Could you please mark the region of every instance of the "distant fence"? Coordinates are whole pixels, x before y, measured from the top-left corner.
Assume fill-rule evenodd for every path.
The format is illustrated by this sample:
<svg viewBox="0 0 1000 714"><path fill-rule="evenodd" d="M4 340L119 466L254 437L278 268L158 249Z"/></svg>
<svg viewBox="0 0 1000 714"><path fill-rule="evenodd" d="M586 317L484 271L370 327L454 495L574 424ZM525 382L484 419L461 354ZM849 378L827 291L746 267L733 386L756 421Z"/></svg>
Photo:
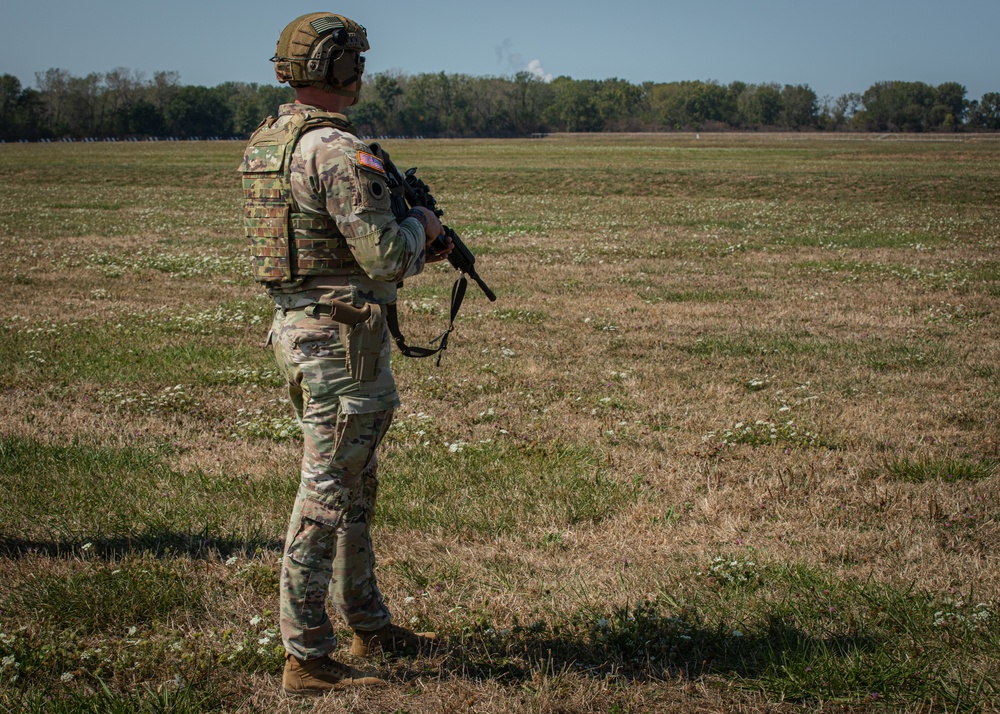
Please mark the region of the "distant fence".
<svg viewBox="0 0 1000 714"><path fill-rule="evenodd" d="M233 136L185 137L161 136L133 137L122 138L116 137L95 137L75 138L71 137L9 140L0 139L0 144L11 143L23 144L28 143L121 143L158 142L209 141L237 141L244 142L248 140L249 136ZM397 136L382 135L362 137L365 141L382 140L401 140L426 139L421 135L415 135L409 136L405 135Z"/></svg>
<svg viewBox="0 0 1000 714"><path fill-rule="evenodd" d="M186 137L164 137L150 136L148 137L129 137L125 138L111 137L88 137L82 138L64 137L52 139L48 138L43 138L35 140L24 139L8 141L0 139L0 143L120 143L151 142L207 141L246 141L247 137L234 136Z"/></svg>

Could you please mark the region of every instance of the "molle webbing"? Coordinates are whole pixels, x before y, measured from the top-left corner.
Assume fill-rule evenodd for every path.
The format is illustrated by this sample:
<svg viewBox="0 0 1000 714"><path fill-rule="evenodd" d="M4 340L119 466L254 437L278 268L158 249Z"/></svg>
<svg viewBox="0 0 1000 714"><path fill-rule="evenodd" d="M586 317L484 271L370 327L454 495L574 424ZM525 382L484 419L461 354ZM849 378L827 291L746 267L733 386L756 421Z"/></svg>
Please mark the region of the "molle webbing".
<svg viewBox="0 0 1000 714"><path fill-rule="evenodd" d="M284 283L312 276L332 275L343 276L363 274L332 218L301 212L292 195L290 180L290 162L296 145L304 132L314 127L329 126L353 133L353 127L342 115L319 112L294 113L285 124L277 125L273 118L265 120L251 138L241 167L245 201L245 234L249 245L252 273L255 280L264 283Z"/></svg>
<svg viewBox="0 0 1000 714"><path fill-rule="evenodd" d="M291 214L291 222L294 238L290 246L291 263L296 267L296 277L327 275L355 275L363 272L354 259L342 236L336 230L332 221L322 217L303 214ZM336 238L327 237L332 233L336 234Z"/></svg>

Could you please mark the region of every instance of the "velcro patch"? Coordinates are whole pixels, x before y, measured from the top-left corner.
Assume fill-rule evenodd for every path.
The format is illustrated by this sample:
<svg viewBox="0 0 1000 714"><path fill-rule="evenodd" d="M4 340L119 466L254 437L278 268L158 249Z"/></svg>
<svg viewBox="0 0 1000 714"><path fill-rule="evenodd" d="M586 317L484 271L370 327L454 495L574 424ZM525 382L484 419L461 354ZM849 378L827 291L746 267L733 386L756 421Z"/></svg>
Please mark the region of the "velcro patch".
<svg viewBox="0 0 1000 714"><path fill-rule="evenodd" d="M359 165L375 170L384 174L385 170L383 163L379 158L372 154L364 151L358 151L358 159Z"/></svg>
<svg viewBox="0 0 1000 714"><path fill-rule="evenodd" d="M310 25L317 33L321 35L333 29L344 28L344 24L336 17L327 16L318 18L310 23Z"/></svg>

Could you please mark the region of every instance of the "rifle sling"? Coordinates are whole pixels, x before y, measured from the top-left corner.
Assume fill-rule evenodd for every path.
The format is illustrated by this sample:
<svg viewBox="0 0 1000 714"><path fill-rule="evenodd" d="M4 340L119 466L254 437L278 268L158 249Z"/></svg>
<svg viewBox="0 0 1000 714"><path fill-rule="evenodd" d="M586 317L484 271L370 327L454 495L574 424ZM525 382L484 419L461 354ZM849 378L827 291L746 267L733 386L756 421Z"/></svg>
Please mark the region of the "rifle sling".
<svg viewBox="0 0 1000 714"><path fill-rule="evenodd" d="M440 366L441 358L448 345L448 338L454 327L454 321L461 307L467 287L467 279L465 273L460 273L459 277L453 285L452 289L449 324L446 330L429 344L438 343L438 347L434 349L421 347L413 347L406 344L404 335L400 332L396 303L386 304L386 321L390 332L399 350L404 356L412 358L425 358L437 354L438 358L436 364Z"/></svg>

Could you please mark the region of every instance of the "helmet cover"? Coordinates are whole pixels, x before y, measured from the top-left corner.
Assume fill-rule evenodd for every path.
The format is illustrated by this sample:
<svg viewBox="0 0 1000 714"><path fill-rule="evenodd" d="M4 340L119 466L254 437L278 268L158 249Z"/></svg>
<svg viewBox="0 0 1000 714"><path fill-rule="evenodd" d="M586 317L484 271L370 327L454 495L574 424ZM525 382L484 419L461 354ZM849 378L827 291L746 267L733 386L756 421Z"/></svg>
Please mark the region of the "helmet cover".
<svg viewBox="0 0 1000 714"><path fill-rule="evenodd" d="M358 99L364 66L364 58L361 54L369 49L366 31L364 27L342 15L322 12L306 14L294 20L286 26L279 37L273 61L277 80L293 87L314 86L322 90ZM346 88L355 82L359 83L356 89L350 90Z"/></svg>

